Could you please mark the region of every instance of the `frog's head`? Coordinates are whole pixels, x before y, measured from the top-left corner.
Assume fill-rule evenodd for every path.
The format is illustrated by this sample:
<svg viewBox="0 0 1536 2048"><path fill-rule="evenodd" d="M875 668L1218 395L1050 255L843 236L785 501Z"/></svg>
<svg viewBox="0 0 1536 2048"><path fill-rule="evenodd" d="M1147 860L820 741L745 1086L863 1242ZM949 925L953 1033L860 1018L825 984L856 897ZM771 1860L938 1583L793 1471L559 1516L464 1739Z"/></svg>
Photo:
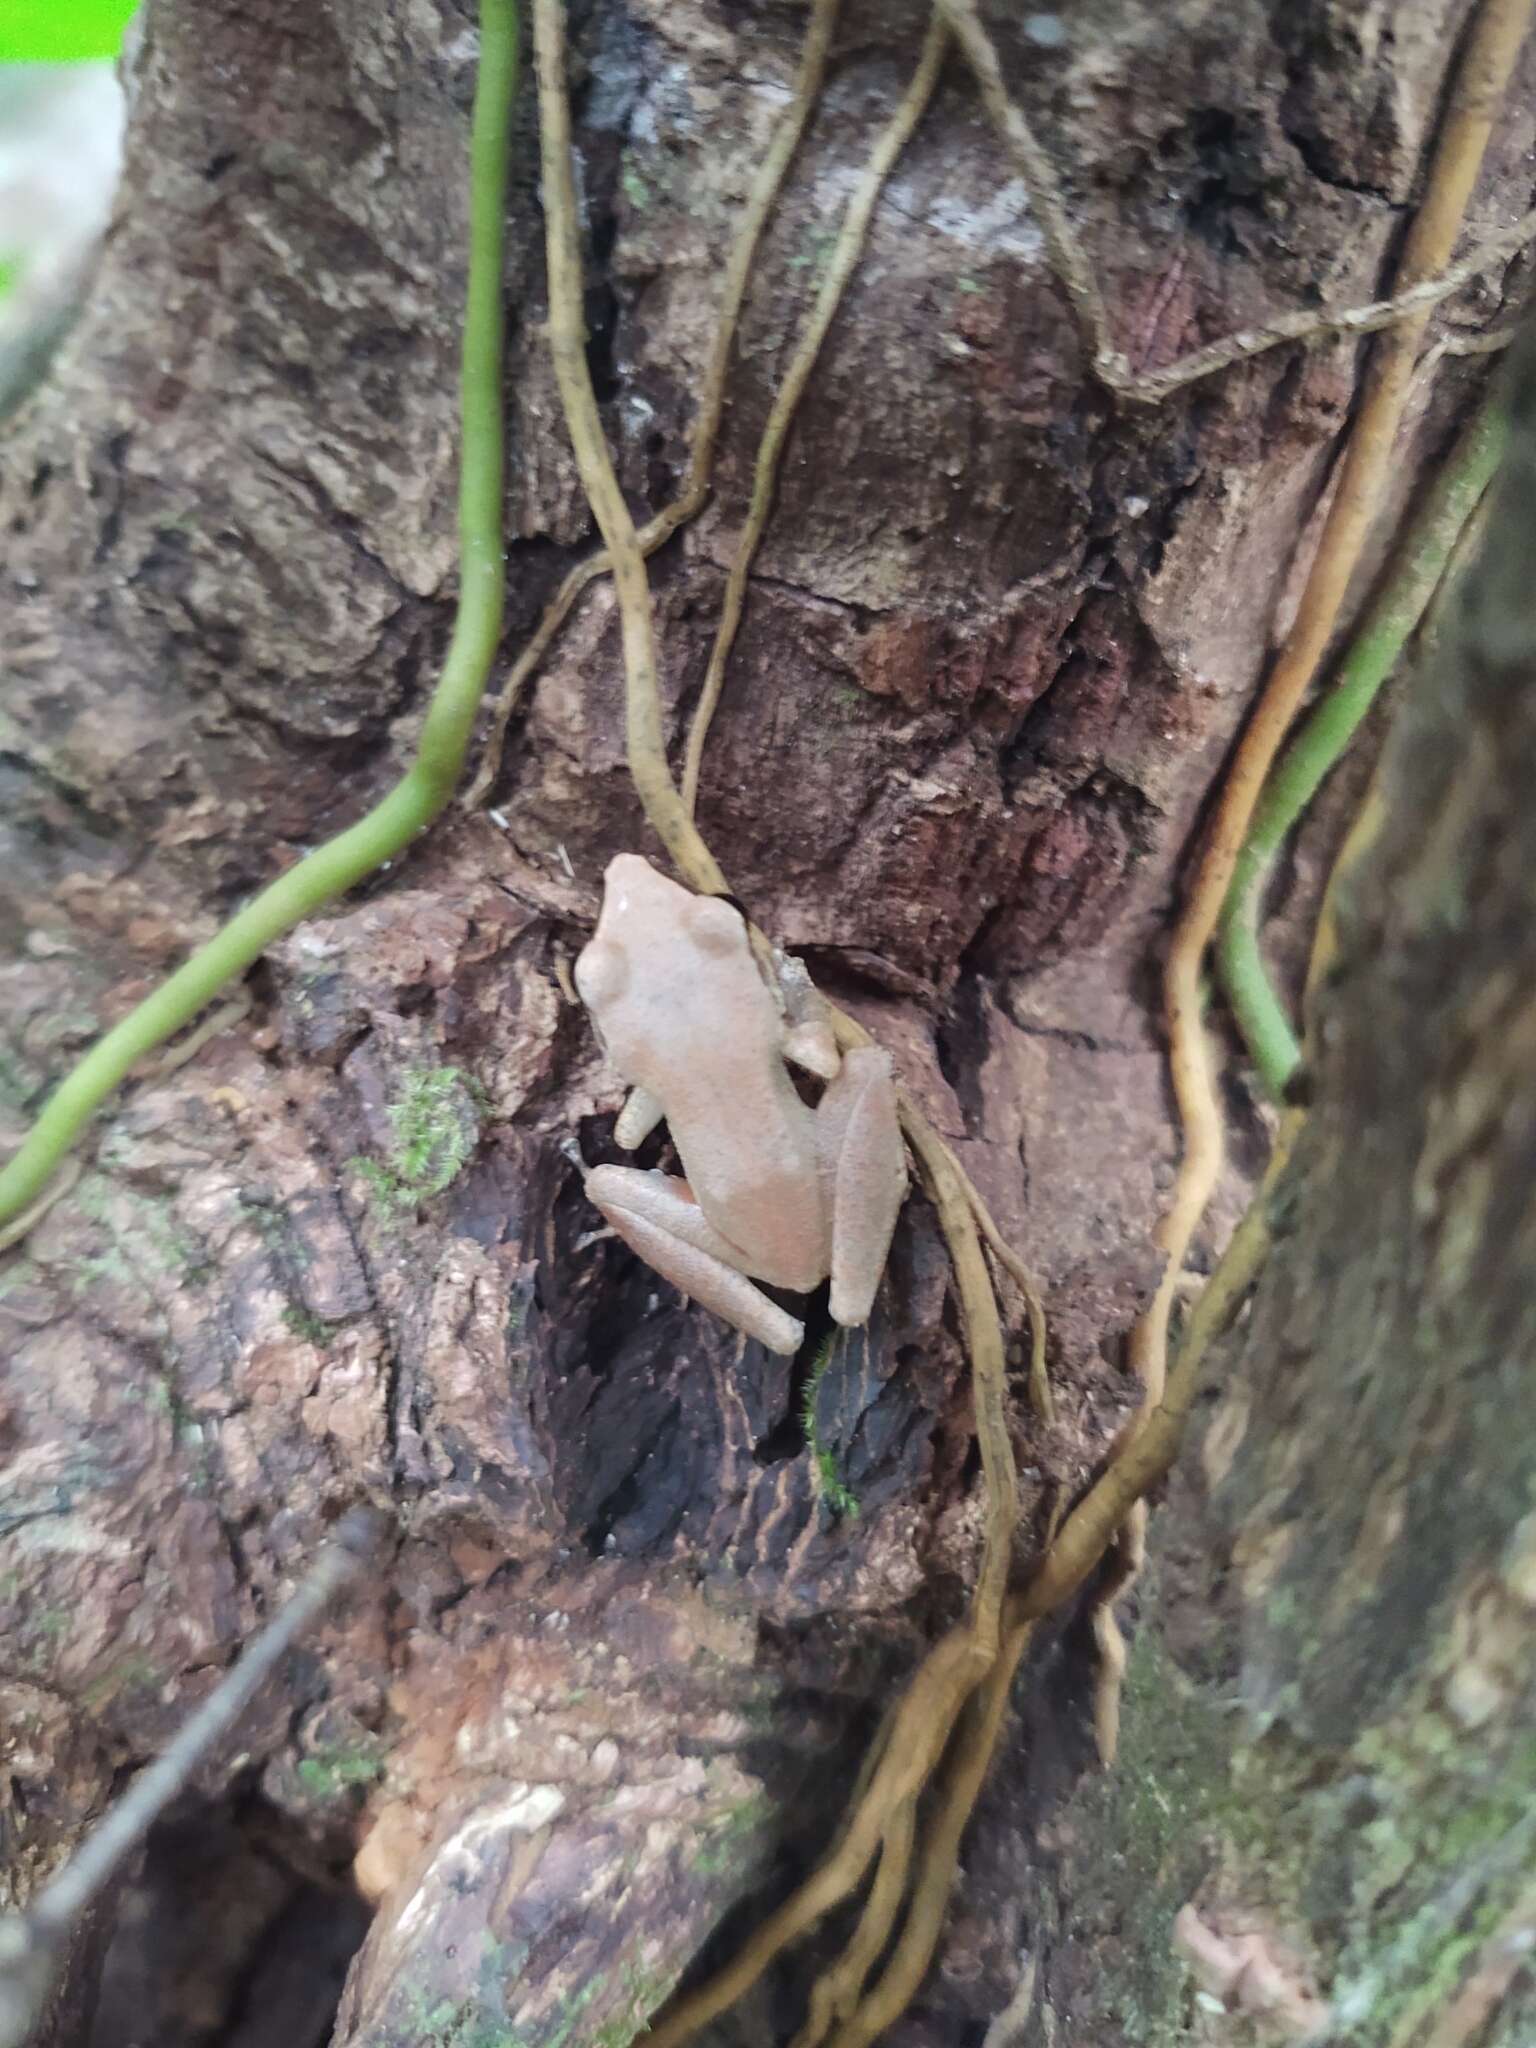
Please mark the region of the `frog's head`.
<svg viewBox="0 0 1536 2048"><path fill-rule="evenodd" d="M697 895L658 871L642 856L621 853L606 869L602 908L594 936L575 961L575 984L611 1057L625 1073L638 1072L638 1062L664 1049L689 1011L716 1015L726 1027L735 1007L729 996L738 979L757 989L761 986L742 914L723 898Z"/></svg>

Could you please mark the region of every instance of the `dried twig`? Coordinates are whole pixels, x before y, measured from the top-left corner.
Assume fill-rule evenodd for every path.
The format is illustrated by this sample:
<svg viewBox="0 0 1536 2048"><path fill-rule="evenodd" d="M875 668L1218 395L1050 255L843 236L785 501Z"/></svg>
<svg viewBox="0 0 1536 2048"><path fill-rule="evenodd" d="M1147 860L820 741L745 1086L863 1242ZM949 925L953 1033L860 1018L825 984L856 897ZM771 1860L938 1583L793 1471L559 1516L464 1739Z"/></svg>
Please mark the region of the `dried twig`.
<svg viewBox="0 0 1536 2048"><path fill-rule="evenodd" d="M371 1509L358 1509L342 1519L285 1608L247 1646L227 1675L193 1712L163 1753L137 1776L72 1858L46 1885L26 1914L0 1920L0 2048L22 2048L51 1988L55 1969L79 1920L169 1804L183 1790L200 1761L237 1720L296 1638L370 1562L384 1533L384 1519Z"/></svg>

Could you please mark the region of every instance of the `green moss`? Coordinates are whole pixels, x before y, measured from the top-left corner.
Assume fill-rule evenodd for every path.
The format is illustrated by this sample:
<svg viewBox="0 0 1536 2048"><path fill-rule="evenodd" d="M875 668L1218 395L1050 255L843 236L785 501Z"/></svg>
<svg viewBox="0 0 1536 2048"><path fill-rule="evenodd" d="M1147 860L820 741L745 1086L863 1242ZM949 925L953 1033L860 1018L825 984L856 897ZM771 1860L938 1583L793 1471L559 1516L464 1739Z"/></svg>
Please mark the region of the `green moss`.
<svg viewBox="0 0 1536 2048"><path fill-rule="evenodd" d="M802 1398L801 1419L807 1446L810 1451L821 1497L835 1516L856 1519L860 1512L859 1501L844 1479L835 1451L821 1438L816 1410L820 1387L834 1358L839 1333L833 1332L825 1341L817 1355Z"/></svg>
<svg viewBox="0 0 1536 2048"><path fill-rule="evenodd" d="M867 719L871 709L871 700L868 693L853 683L838 681L828 684L822 701L828 716L827 723L830 728L832 722L830 714L835 712L842 724Z"/></svg>
<svg viewBox="0 0 1536 2048"><path fill-rule="evenodd" d="M108 1704L127 1696L157 1692L165 1685L165 1674L153 1660L141 1653L133 1653L116 1663L80 1693L81 1702L91 1713L100 1713Z"/></svg>
<svg viewBox="0 0 1536 2048"><path fill-rule="evenodd" d="M652 194L649 185L632 163L626 162L621 170L620 185L625 197L636 211L643 211L651 204Z"/></svg>
<svg viewBox="0 0 1536 2048"><path fill-rule="evenodd" d="M457 1067L409 1069L398 1095L385 1111L391 1134L388 1156L383 1162L356 1157L349 1163L364 1184L371 1204L388 1220L398 1220L450 1186L472 1154L478 1141L485 1097Z"/></svg>
<svg viewBox="0 0 1536 2048"><path fill-rule="evenodd" d="M409 2038L412 2048L528 2048L527 2037L496 2018L489 2016L473 2001L440 2000L430 2008L423 2007L413 2019L413 2030Z"/></svg>
<svg viewBox="0 0 1536 2048"><path fill-rule="evenodd" d="M1193 1985L1187 1965L1171 1944L1172 1923L1214 1862L1214 1841L1231 1799L1226 1777L1227 1737L1218 1714L1169 1658L1150 1626L1136 1636L1125 1678L1119 1755L1114 1770L1089 1780L1072 1811L1072 1835L1083 1847L1070 1887L1075 1908L1067 1931L1090 1950L1101 1947L1113 1962L1093 1979L1085 2010L1073 2016L1084 2040L1120 2040L1162 2048L1187 2040Z"/></svg>
<svg viewBox="0 0 1536 2048"><path fill-rule="evenodd" d="M388 1116L394 1140L394 1164L404 1183L427 1194L440 1193L452 1182L471 1154L479 1135L474 1098L465 1076L455 1067L412 1069L408 1074L400 1097L389 1107Z"/></svg>
<svg viewBox="0 0 1536 2048"><path fill-rule="evenodd" d="M691 1859L688 1867L692 1874L707 1879L739 1869L746 1862L756 1862L753 1851L760 1843L767 1824L775 1811L773 1802L763 1794L753 1794L733 1804L708 1824L700 1847Z"/></svg>
<svg viewBox="0 0 1536 2048"><path fill-rule="evenodd" d="M328 1321L301 1304L289 1301L283 1309L282 1318L285 1325L293 1334L314 1345L322 1348L330 1343L335 1335L338 1325Z"/></svg>
<svg viewBox="0 0 1536 2048"><path fill-rule="evenodd" d="M510 2025L505 2016L490 2009L502 1999L500 1984L515 1977L522 1955L506 1959L501 1944L489 1943L485 1971L499 1982L487 1984L482 1997L460 2000L440 1999L430 2004L419 1992L411 2003L408 2033L394 2038L405 2048L481 2048L579 2048L626 2048L644 2031L651 2016L671 1990L677 1974L643 1970L631 1963L585 1982L532 2034ZM590 2007L616 1994L616 2010L593 2028L580 2025Z"/></svg>
<svg viewBox="0 0 1536 2048"><path fill-rule="evenodd" d="M1375 1731L1348 1761L1371 1768L1342 1774L1337 1789L1321 1800L1310 1860L1322 1869L1331 1858L1349 1874L1350 1901L1333 1984L1334 2007L1354 2039L1373 2046L1405 2038L1425 2016L1443 2009L1465 1977L1476 1955L1523 1894L1536 1858L1536 1739L1523 1730L1501 1754L1499 1743L1449 1726L1437 1710L1428 1708L1391 1730Z"/></svg>
<svg viewBox="0 0 1536 2048"><path fill-rule="evenodd" d="M334 1801L352 1789L375 1783L384 1773L385 1763L381 1754L371 1744L321 1750L299 1762L296 1775L303 1789L317 1800Z"/></svg>
<svg viewBox="0 0 1536 2048"><path fill-rule="evenodd" d="M627 1964L621 1974L619 2009L590 2033L590 2048L627 2048L647 2027L651 2016L668 1996L677 1974L643 1970Z"/></svg>
<svg viewBox="0 0 1536 2048"><path fill-rule="evenodd" d="M1338 2035L1358 2048L1393 2048L1446 2009L1491 1937L1516 1907L1536 1861L1536 1738L1528 1728L1465 1730L1446 1719L1429 1678L1421 1701L1364 1730L1347 1752L1324 1752L1278 1717L1261 1736L1234 1723L1216 1684L1192 1685L1149 1625L1138 1634L1127 1672L1120 1757L1113 1772L1087 1782L1072 1812L1071 1935L1110 1958L1078 2020L1085 2036L1162 2048L1187 2040L1193 1982L1171 1943L1172 1918L1215 1872L1209 1895L1263 1915L1282 1938L1314 1941L1320 1988L1332 2006Z"/></svg>

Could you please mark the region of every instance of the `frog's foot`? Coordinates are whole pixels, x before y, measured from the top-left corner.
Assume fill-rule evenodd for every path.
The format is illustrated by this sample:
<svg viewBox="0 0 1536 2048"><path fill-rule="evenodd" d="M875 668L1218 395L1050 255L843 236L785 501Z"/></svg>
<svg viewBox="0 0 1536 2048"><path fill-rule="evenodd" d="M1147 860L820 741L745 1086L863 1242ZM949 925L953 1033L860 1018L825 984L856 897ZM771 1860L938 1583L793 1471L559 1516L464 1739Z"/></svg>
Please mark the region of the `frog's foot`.
<svg viewBox="0 0 1536 2048"><path fill-rule="evenodd" d="M615 1230L652 1268L697 1302L776 1353L793 1356L803 1340L803 1325L762 1293L740 1269L741 1254L706 1220L685 1181L658 1171L603 1165L590 1170L585 1179L585 1193Z"/></svg>
<svg viewBox="0 0 1536 2048"><path fill-rule="evenodd" d="M830 1311L837 1324L854 1327L868 1321L907 1184L906 1162L898 1115L897 1095L889 1055L874 1046L848 1051L837 1078L825 1090L817 1109L818 1146L830 1199L832 1226Z"/></svg>
<svg viewBox="0 0 1536 2048"><path fill-rule="evenodd" d="M630 1091L615 1123L614 1140L624 1150L635 1150L664 1118L663 1104L645 1088L635 1085Z"/></svg>

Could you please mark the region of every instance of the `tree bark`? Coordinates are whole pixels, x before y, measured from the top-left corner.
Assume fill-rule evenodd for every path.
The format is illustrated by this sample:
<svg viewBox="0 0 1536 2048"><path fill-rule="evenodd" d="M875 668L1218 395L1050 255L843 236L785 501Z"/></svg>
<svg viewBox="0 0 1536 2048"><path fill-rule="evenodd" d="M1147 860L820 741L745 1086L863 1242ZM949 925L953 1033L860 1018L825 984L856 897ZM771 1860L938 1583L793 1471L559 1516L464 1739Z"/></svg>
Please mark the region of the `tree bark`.
<svg viewBox="0 0 1536 2048"><path fill-rule="evenodd" d="M335 2030L347 2045L623 2042L719 1928L722 1942L817 1848L880 1704L963 1599L979 1534L961 1346L932 1213L909 1202L875 1319L817 1385L814 1432L861 1512L834 1511L801 1415L808 1371L734 1340L592 1231L565 1139L599 1157L619 1091L559 976L590 926L607 858L651 846L624 771L617 622L605 587L586 597L518 711L492 811L447 819L372 887L278 947L252 982L253 1013L176 1071L129 1089L88 1143L82 1177L2 1269L0 1642L12 1701L6 1881L24 1897L134 1762L155 1751L352 1500L387 1502L401 1530L386 1582L328 1624L206 1775L189 1823L231 1839L225 1868L281 1867L250 1949L351 1864L378 1909ZM879 204L870 246L801 408L704 772L699 823L752 913L882 1040L1049 1289L1057 1426L1015 1413L1027 1517L1084 1483L1133 1400L1118 1345L1157 1268L1148 1237L1174 1157L1149 972L1185 848L1285 613L1356 385L1359 343L1281 350L1147 412L1115 407L1098 386L967 75L956 61ZM408 752L452 615L455 401L474 18L457 0L150 0L133 63L126 182L87 308L0 454L10 643L3 748L5 1113L15 1132L73 1053L246 894L377 796ZM1342 1108L1296 1166L1306 1216L1254 1323L1248 1429L1216 1507L1180 1489L1154 1635L1145 1637L1129 1734L1193 1727L1218 1774L1233 1733L1185 1717L1192 1683L1229 1689L1238 1658L1199 1610L1229 1526L1241 1560L1215 1610L1242 1623L1242 1692L1285 1736L1276 1797L1426 1689L1510 1530L1491 1407L1451 1399L1473 1353L1446 1338L1407 1390L1359 1377L1379 1338L1324 1221L1382 1228L1373 1271L1400 1283L1422 1135L1347 1149ZM1140 368L1298 303L1377 297L1427 152L1465 0L1418 0L1385 19L1325 0L1105 0L1079 17L993 13L1010 85L1044 131L1127 352ZM654 511L677 491L727 243L795 63L802 13L726 0L596 0L572 19L593 372L630 502ZM1089 1657L1068 1625L1033 1660L933 1980L895 2039L935 2043L994 2020L1018 1990L1020 1949L1046 1958L1020 2039L1152 2039L1129 2000L1187 2025L1194 1980L1167 1944L1173 1910L1260 1912L1328 1979L1354 1969L1297 1908L1206 1877L1216 1822L1184 1828L1137 1766L1079 1791ZM822 105L768 233L747 300L710 508L652 563L669 719L679 737L699 685L761 429L853 176L916 60L923 9L849 1ZM525 94L509 223L509 660L590 533L546 358L531 102ZM1401 982L1388 1047L1330 1041L1321 1085L1356 1111L1436 1076L1448 1133L1466 1113ZM1439 1474L1467 1473L1454 1516L1356 1482L1336 1409L1349 1386L1392 1456L1430 1432ZM1474 235L1522 209L1534 117L1528 60L1473 204ZM1408 425L1399 493L1443 447L1483 371L1447 362ZM1302 930L1360 782L1348 770L1301 839L1285 910ZM1422 983L1470 1047L1500 983L1449 972L1453 933ZM1198 1254L1224 1238L1262 1148L1262 1119L1234 1093L1235 1157ZM1180 1874L1145 1930L1115 1918L1115 1856ZM221 1964L224 2033L199 2036L196 1998L162 2006L159 2040L225 2039L245 1975ZM804 1979L785 1972L743 2022L762 2039L792 2034ZM1432 1614L1394 1677L1382 1642L1406 1587ZM1417 1299L1447 1308L1480 1277L1474 1239L1445 1234L1460 1264ZM1489 325L1508 281L1497 272L1451 302L1452 326ZM1326 1632L1309 1586L1340 1586Z"/></svg>

